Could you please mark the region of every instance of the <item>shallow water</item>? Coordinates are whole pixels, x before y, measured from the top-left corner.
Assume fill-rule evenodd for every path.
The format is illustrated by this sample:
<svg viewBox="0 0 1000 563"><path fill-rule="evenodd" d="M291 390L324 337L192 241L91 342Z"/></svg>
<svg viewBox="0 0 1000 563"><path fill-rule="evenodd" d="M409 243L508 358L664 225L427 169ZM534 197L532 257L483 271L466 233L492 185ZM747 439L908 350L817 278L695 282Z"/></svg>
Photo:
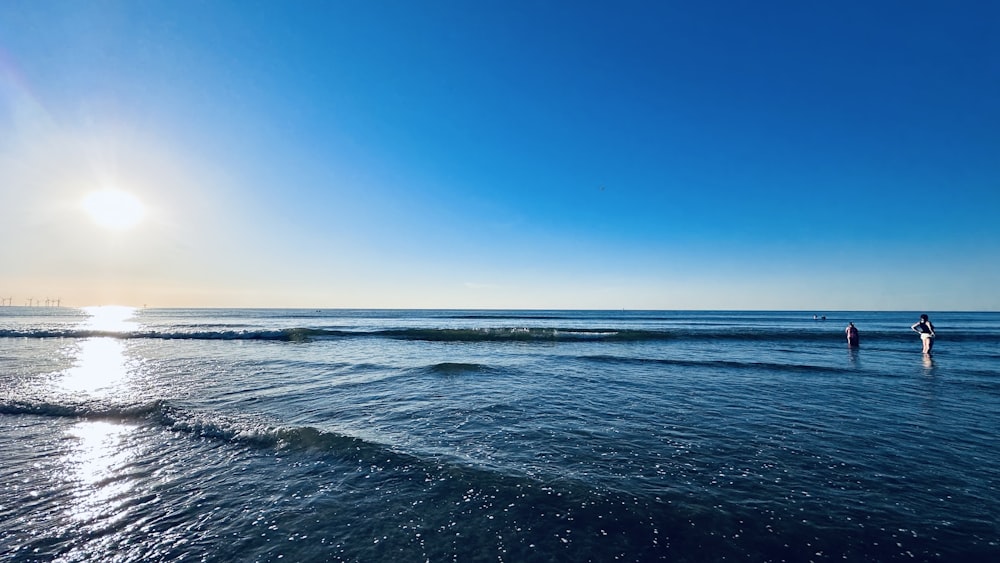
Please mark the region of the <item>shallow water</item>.
<svg viewBox="0 0 1000 563"><path fill-rule="evenodd" d="M15 561L538 560L918 560L993 559L1000 555L1000 461L997 416L1000 411L1000 313L932 313L939 335L932 358L921 355L919 338L909 329L917 313L825 312L827 321L814 320L811 312L378 311L74 309L0 307L0 449L0 552ZM861 330L861 349L848 350L842 330L852 320Z"/></svg>

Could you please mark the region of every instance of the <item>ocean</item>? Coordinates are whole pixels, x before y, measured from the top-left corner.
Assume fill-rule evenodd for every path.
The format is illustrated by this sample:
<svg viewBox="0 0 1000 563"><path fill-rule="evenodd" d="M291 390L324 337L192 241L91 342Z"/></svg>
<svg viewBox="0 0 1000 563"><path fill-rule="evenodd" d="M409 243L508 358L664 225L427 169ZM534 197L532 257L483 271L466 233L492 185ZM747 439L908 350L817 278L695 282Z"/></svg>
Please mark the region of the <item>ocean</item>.
<svg viewBox="0 0 1000 563"><path fill-rule="evenodd" d="M1000 313L928 313L938 332L933 355L923 356L919 337L909 329L921 312L528 311L250 310L1 307L0 314L0 557L4 561L414 561L1000 561ZM843 330L850 321L860 329L860 348L849 350Z"/></svg>

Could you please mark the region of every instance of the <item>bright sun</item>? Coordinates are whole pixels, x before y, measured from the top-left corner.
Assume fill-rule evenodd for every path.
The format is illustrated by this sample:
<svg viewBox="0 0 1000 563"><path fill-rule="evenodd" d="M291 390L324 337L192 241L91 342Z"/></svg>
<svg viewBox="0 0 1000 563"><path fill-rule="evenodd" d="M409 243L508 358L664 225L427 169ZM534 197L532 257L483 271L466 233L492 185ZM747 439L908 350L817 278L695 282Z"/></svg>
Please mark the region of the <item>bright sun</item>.
<svg viewBox="0 0 1000 563"><path fill-rule="evenodd" d="M116 190L105 190L88 194L82 201L83 208L94 222L100 226L108 229L120 231L130 229L139 223L144 216L145 210L141 202L131 194Z"/></svg>

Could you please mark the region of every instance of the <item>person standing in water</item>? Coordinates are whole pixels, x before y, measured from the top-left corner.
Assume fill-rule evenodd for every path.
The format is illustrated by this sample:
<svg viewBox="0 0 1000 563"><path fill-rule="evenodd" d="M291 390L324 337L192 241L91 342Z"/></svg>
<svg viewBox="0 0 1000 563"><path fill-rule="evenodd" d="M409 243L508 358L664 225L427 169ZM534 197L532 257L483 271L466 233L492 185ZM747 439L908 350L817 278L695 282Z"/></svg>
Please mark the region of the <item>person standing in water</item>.
<svg viewBox="0 0 1000 563"><path fill-rule="evenodd" d="M920 334L922 342L924 354L930 354L933 346L933 341L935 337L935 333L933 325L926 314L922 314L918 322L911 326L911 329Z"/></svg>
<svg viewBox="0 0 1000 563"><path fill-rule="evenodd" d="M849 322L848 327L844 330L847 336L847 340L849 347L854 348L859 346L859 336L858 329L854 326L853 322Z"/></svg>

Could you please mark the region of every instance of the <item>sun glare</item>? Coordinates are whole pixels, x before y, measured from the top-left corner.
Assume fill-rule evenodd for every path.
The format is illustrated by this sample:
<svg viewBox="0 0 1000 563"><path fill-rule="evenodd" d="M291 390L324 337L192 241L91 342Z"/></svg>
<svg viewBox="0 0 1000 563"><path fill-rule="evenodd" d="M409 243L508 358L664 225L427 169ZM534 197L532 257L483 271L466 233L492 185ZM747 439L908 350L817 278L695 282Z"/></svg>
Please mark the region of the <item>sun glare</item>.
<svg viewBox="0 0 1000 563"><path fill-rule="evenodd" d="M105 190L88 194L82 201L82 207L96 224L107 229L119 231L130 229L139 223L143 218L145 211L144 207L140 201L132 195L126 192L114 190Z"/></svg>
<svg viewBox="0 0 1000 563"><path fill-rule="evenodd" d="M90 316L84 323L83 328L100 331L115 332L126 332L138 329L138 323L133 319L138 309L134 307L111 305L95 306L83 307L84 311Z"/></svg>

